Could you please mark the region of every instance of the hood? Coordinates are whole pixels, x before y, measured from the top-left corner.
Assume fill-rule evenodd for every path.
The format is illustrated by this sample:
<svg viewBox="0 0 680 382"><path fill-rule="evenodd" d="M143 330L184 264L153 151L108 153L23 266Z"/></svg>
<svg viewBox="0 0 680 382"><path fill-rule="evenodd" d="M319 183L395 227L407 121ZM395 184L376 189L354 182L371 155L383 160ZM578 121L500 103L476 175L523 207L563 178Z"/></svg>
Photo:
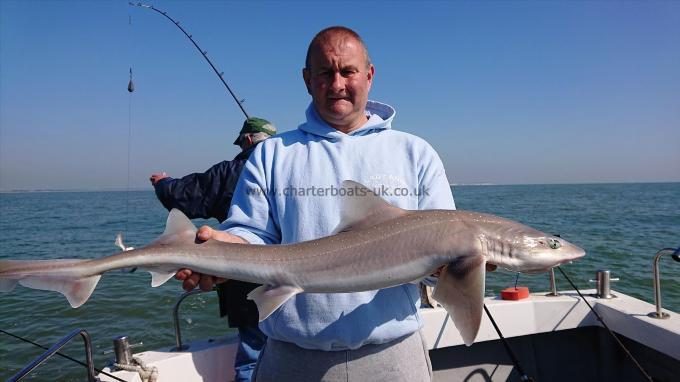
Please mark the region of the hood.
<svg viewBox="0 0 680 382"><path fill-rule="evenodd" d="M391 129L391 123L396 113L394 109L389 105L374 101L368 100L366 107L366 115L370 117L365 124L360 128L348 134L338 131L326 123L318 114L312 102L306 110L306 117L307 121L298 127L302 131L319 136L332 139L342 139L351 136L365 135L382 130Z"/></svg>

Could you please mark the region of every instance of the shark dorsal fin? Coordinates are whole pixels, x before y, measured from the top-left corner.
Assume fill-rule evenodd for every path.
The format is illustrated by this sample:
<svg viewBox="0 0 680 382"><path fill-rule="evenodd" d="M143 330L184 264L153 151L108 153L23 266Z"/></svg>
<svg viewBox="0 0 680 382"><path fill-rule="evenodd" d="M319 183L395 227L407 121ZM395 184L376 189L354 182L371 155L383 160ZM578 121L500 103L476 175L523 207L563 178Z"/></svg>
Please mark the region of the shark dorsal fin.
<svg viewBox="0 0 680 382"><path fill-rule="evenodd" d="M188 217L178 209L173 208L170 212L168 216L165 229L162 236L166 236L171 235L182 232L189 231L195 232L198 230Z"/></svg>
<svg viewBox="0 0 680 382"><path fill-rule="evenodd" d="M377 195L371 190L360 183L349 180L344 180L341 186L341 219L339 224L333 231L334 234L361 228L366 228L390 220L408 213L406 210L393 206Z"/></svg>

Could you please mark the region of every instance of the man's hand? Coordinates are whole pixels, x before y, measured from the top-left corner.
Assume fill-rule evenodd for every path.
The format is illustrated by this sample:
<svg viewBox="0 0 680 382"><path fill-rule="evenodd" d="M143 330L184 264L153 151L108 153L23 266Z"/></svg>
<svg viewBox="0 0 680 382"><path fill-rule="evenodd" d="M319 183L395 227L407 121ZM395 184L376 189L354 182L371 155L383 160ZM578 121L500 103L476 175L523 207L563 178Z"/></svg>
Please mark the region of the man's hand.
<svg viewBox="0 0 680 382"><path fill-rule="evenodd" d="M155 173L151 175L149 179L151 183L151 184L155 186L158 181L160 181L160 180L168 177L166 173L164 172L160 172L162 173Z"/></svg>
<svg viewBox="0 0 680 382"><path fill-rule="evenodd" d="M196 272L194 272L188 269L180 269L175 275L175 279L183 281L183 285L182 286L185 291L191 291L198 285L200 289L207 292L211 290L215 284L221 283L226 281L226 279ZM232 243L250 244L247 241L238 236L233 235L223 231L215 230L208 226L202 226L198 231L196 236L199 241L215 240Z"/></svg>

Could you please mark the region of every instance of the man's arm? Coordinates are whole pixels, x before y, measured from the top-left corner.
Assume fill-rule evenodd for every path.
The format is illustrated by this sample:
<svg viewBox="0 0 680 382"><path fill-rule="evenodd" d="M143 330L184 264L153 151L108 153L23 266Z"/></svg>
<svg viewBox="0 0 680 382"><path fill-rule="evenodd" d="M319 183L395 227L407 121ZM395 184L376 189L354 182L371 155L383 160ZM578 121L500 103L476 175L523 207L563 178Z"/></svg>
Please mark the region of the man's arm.
<svg viewBox="0 0 680 382"><path fill-rule="evenodd" d="M231 187L227 184L235 181L239 174L232 174L232 167L228 161L223 161L213 166L204 173L195 173L187 175L179 179L169 178L165 173L152 175L150 179L153 185L158 198L166 209L177 208L190 218L215 218L221 222L225 220L231 197Z"/></svg>
<svg viewBox="0 0 680 382"><path fill-rule="evenodd" d="M270 180L265 169L271 169L273 158L271 152L274 150L265 150L272 140L267 140L256 147L244 166L238 181L227 220L219 228L240 237L253 244L281 244L281 234L278 213L276 206L276 190L272 188Z"/></svg>
<svg viewBox="0 0 680 382"><path fill-rule="evenodd" d="M451 187L446 175L441 159L432 147L423 140L424 144L418 154L417 166L418 176L418 183L416 192L418 193L418 210L439 209L456 209L451 190Z"/></svg>

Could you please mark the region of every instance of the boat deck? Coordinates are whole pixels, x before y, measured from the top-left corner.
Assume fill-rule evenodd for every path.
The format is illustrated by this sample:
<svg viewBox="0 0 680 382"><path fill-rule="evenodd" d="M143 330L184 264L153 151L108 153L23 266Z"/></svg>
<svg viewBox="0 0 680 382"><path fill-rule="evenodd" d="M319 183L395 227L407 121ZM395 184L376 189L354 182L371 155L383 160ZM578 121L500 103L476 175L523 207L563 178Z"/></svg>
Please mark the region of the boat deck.
<svg viewBox="0 0 680 382"><path fill-rule="evenodd" d="M485 303L528 374L539 381L644 381L643 377L575 292L567 291L556 297L548 297L543 293L534 293L529 298L518 301L506 301L495 298L486 298ZM476 342L468 348L443 308L425 308L420 311L433 365L435 381L501 381L518 380L519 376L503 347L489 319L484 316ZM591 296L594 290L583 292L591 304L649 373L658 381L674 381L680 373L680 315L669 311L670 319L654 319L647 315L656 309L653 305L618 292L613 299L598 299ZM135 355L159 369L159 381L230 381L233 376L232 368L236 339L232 336L192 342L186 351L176 352L170 348L140 353ZM140 381L139 376L134 372L119 371L114 374L127 381ZM114 381L102 375L101 381Z"/></svg>

